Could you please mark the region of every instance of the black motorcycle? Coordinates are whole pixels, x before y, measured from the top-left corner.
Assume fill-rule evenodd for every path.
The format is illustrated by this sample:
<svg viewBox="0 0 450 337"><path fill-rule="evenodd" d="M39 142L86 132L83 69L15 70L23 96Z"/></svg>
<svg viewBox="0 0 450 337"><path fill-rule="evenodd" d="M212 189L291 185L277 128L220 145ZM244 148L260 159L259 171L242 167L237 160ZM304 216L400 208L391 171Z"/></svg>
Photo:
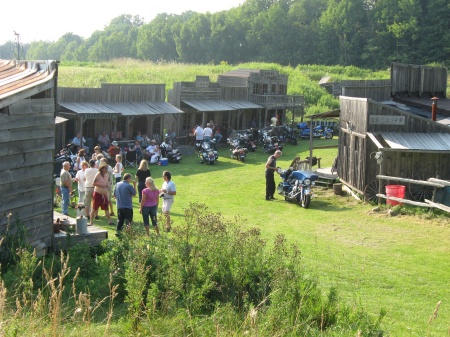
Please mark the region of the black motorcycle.
<svg viewBox="0 0 450 337"><path fill-rule="evenodd" d="M277 136L268 136L268 135L264 138L263 149L265 153L270 153L272 154L276 152L275 151L279 150L281 151L282 150L284 146Z"/></svg>
<svg viewBox="0 0 450 337"><path fill-rule="evenodd" d="M210 140L209 142L205 141L202 141L200 145L198 146L199 150L200 163L214 165L215 161L219 160L218 159L218 152L215 148L215 144L214 140Z"/></svg>
<svg viewBox="0 0 450 337"><path fill-rule="evenodd" d="M54 170L53 174L54 172L55 177L59 177L62 169L62 164L66 161L70 163L70 167L69 172L73 178L74 177L76 176L76 172L74 169L75 164L77 156L76 152L77 146L71 143L69 143L55 155L53 162Z"/></svg>
<svg viewBox="0 0 450 337"><path fill-rule="evenodd" d="M238 161L245 162L245 159L248 152L248 148L241 146L241 143L239 138L231 138L227 140L230 147L231 158L237 159Z"/></svg>
<svg viewBox="0 0 450 337"><path fill-rule="evenodd" d="M292 127L287 124L286 123L283 127L283 135L282 135L284 142L286 142L292 145L297 145L298 143L298 137L299 137L298 133L296 129Z"/></svg>
<svg viewBox="0 0 450 337"><path fill-rule="evenodd" d="M257 148L256 142L255 142L252 129L248 129L250 130L245 130L241 132L239 132L237 136L239 140L239 145L244 148L252 152L255 152Z"/></svg>
<svg viewBox="0 0 450 337"><path fill-rule="evenodd" d="M279 183L277 190L278 194L284 196L285 200L290 202L294 201L304 208L309 208L312 196L313 195L312 190L315 185L315 182L318 178L318 176L312 172L300 170L294 171L290 169L285 171L281 170L278 172L283 181Z"/></svg>
<svg viewBox="0 0 450 337"><path fill-rule="evenodd" d="M169 142L164 141L160 146L161 156L163 158L167 158L169 162L174 163L180 163L182 159L182 154L180 150L172 147L171 143Z"/></svg>

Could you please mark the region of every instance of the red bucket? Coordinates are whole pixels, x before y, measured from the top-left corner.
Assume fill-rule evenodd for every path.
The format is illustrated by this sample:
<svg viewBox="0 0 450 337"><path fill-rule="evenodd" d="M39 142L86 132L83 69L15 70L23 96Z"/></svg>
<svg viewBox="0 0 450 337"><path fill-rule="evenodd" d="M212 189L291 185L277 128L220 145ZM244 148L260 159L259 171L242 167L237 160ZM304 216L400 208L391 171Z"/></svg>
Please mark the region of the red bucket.
<svg viewBox="0 0 450 337"><path fill-rule="evenodd" d="M386 195L387 197L391 197L404 198L405 196L405 186L401 185L387 185L386 188ZM398 205L403 205L400 202L392 200L388 200L387 199L386 204L393 206Z"/></svg>

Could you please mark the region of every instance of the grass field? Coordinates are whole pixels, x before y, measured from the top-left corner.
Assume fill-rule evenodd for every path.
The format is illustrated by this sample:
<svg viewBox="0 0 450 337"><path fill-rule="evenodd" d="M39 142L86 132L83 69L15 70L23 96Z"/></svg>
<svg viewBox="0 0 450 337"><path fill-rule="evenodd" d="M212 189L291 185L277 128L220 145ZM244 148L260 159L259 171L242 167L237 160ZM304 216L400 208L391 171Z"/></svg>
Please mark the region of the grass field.
<svg viewBox="0 0 450 337"><path fill-rule="evenodd" d="M280 196L274 201L265 201L264 165L268 156L260 148L254 153L248 153L246 162L242 163L230 158L228 147L220 147L219 161L213 166L200 164L197 155L184 156L181 164L170 164L166 167L150 166L151 172L159 188L162 184L162 170L170 170L177 188L177 194L172 210L173 228L183 222L184 210L192 203L203 203L214 213L221 213L226 220L239 222L245 228L258 227L270 245L277 233L283 233L290 243L297 244L302 252L302 264L309 273L318 277L324 291L333 286L337 288L340 295L346 303L362 307L375 315L386 309L385 327L391 336L445 336L449 334L450 322L450 290L448 283L450 276L450 220L448 216L434 215L424 210L407 208L396 217L389 216L384 208L379 213L373 210L374 206L362 203L347 195L335 196L332 189L317 187L309 209L304 209L295 204L285 202ZM287 168L295 156L306 157L309 153L309 142L301 141L298 146L286 145L282 156L278 161L278 167ZM322 158L322 167L331 166L338 148L315 150L314 155ZM110 230L109 238L114 238L114 228L108 226L105 217L95 223ZM136 197L134 205L135 226L141 226ZM314 143L316 147L338 141L334 139L330 141L319 140ZM442 301L436 316L432 316L438 301ZM126 172L135 173L135 168L127 168Z"/></svg>

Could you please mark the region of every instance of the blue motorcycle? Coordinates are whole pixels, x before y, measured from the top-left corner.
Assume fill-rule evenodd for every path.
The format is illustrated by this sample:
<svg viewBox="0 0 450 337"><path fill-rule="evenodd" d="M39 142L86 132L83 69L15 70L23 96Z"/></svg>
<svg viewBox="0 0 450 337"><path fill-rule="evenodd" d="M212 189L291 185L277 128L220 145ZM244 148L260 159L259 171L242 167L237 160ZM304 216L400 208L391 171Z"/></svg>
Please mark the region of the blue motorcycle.
<svg viewBox="0 0 450 337"><path fill-rule="evenodd" d="M323 137L326 139L332 139L333 137L333 131L331 128L322 126L323 125L316 125L312 130L312 134L313 138L319 138ZM302 138L310 138L310 134L311 130L306 123L301 123L297 124L297 129L299 129L301 139Z"/></svg>
<svg viewBox="0 0 450 337"><path fill-rule="evenodd" d="M283 181L279 183L277 190L278 194L284 196L285 200L290 202L294 201L304 208L309 208L312 196L313 195L312 190L315 185L315 182L318 178L318 176L312 172L299 170L295 171L290 169L285 171L281 170L278 172Z"/></svg>

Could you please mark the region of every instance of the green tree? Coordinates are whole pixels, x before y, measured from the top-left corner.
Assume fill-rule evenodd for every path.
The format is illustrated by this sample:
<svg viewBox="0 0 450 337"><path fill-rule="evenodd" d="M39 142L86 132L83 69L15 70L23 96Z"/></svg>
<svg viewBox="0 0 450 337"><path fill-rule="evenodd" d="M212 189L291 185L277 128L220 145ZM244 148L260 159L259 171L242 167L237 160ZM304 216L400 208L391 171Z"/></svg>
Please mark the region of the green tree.
<svg viewBox="0 0 450 337"><path fill-rule="evenodd" d="M209 19L212 14L199 14L195 13L187 22L182 25L179 37L176 41L177 51L182 61L190 63L207 63L211 61L208 58L208 53L210 46L211 28Z"/></svg>
<svg viewBox="0 0 450 337"><path fill-rule="evenodd" d="M160 60L175 61L179 59L174 36L176 35L176 28L182 19L178 16L163 13L156 16L154 20L148 24L142 26L138 32L136 45L138 58L145 60L149 60L156 61Z"/></svg>

